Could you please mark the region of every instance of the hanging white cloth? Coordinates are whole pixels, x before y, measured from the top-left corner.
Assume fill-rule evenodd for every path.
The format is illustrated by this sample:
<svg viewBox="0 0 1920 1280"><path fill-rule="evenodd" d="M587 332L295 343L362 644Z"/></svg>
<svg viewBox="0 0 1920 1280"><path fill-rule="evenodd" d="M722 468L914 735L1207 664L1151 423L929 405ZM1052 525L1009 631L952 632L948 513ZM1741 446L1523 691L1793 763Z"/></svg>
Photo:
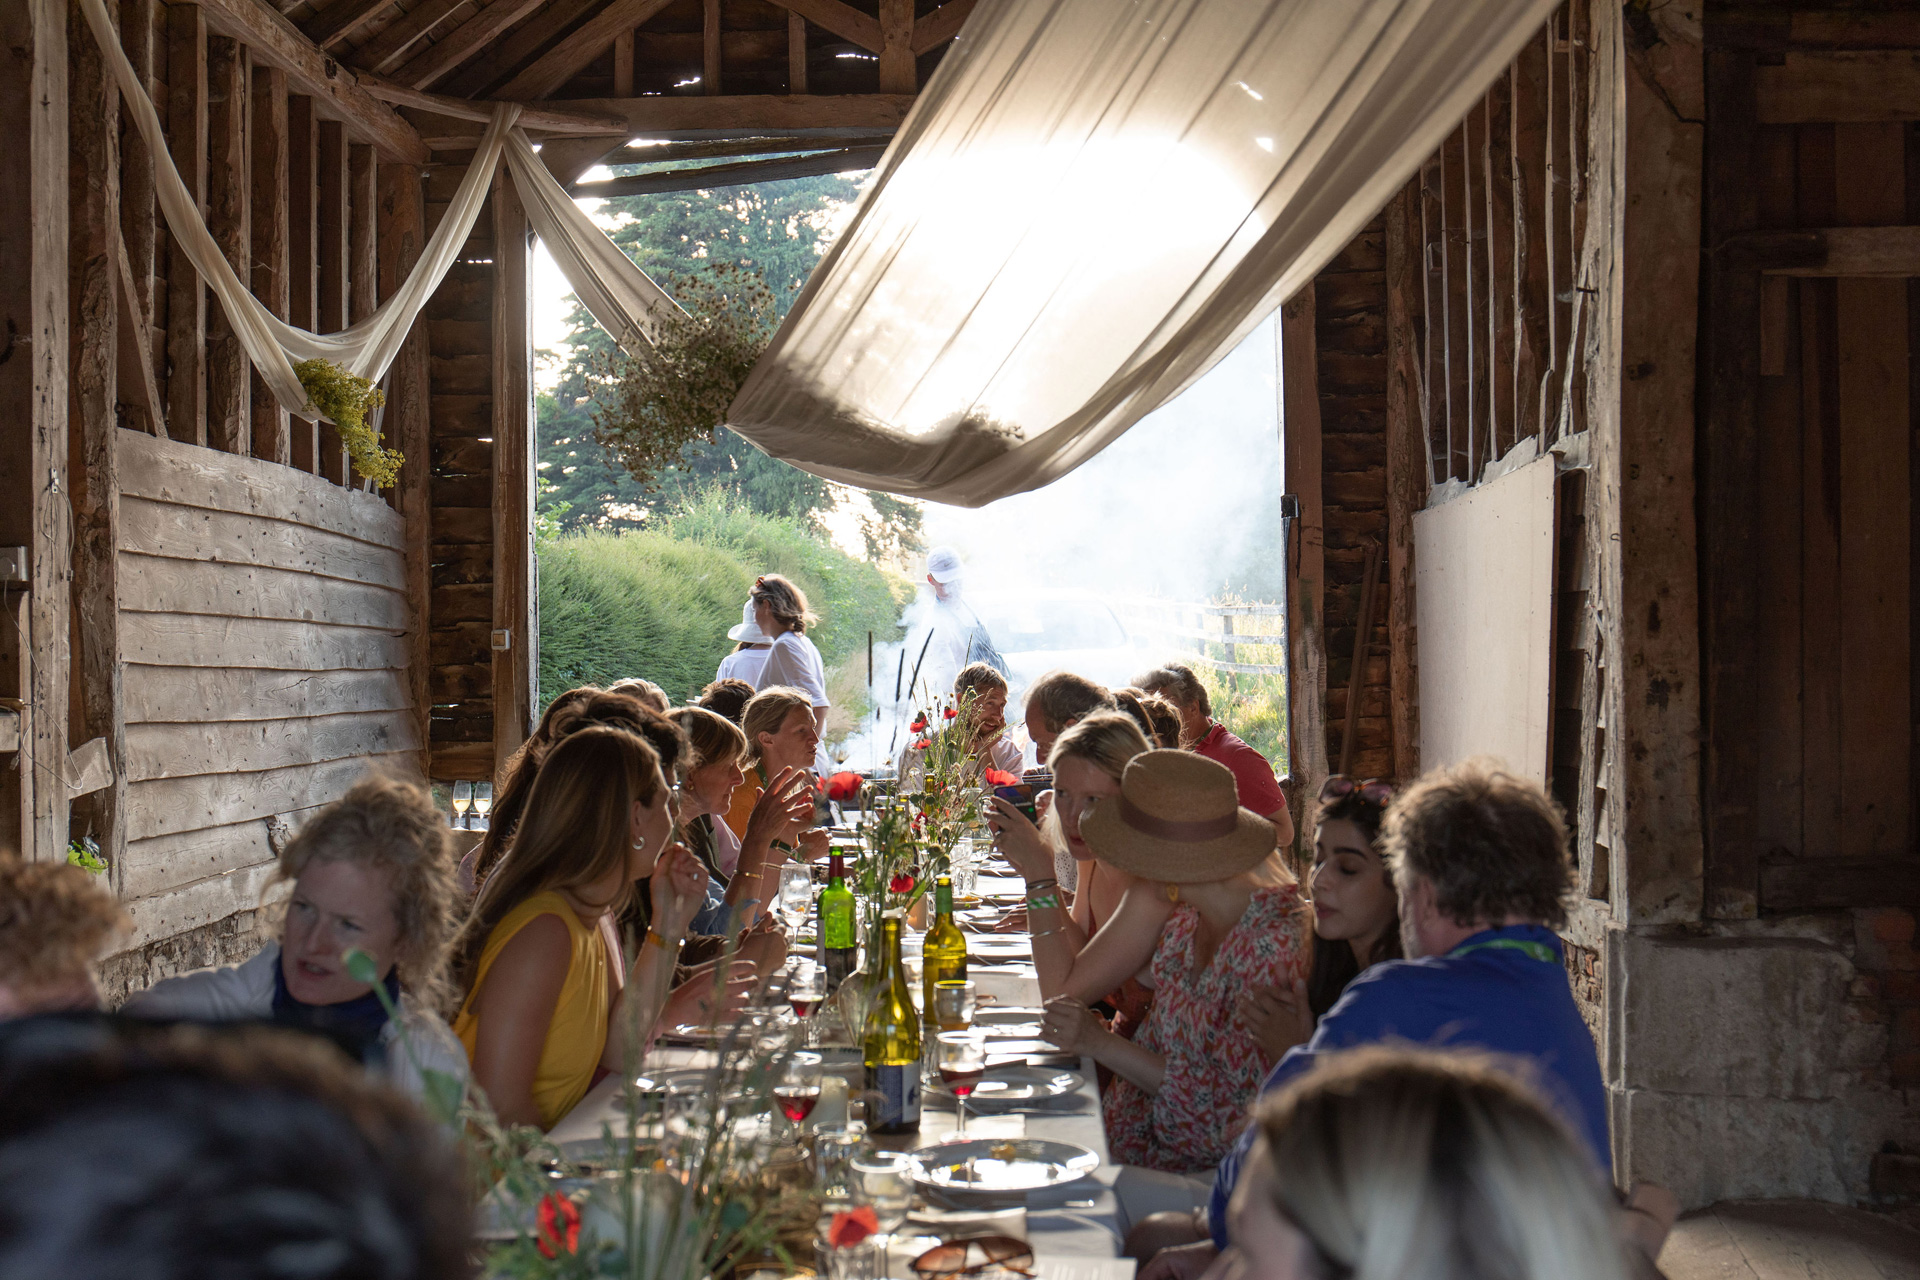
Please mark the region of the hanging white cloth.
<svg viewBox="0 0 1920 1280"><path fill-rule="evenodd" d="M1557 5L1549 0L982 0L885 156L851 224L826 257L730 409L729 425L767 452L834 481L967 506L1043 486L1079 465L1197 379L1352 239L1439 144Z"/></svg>

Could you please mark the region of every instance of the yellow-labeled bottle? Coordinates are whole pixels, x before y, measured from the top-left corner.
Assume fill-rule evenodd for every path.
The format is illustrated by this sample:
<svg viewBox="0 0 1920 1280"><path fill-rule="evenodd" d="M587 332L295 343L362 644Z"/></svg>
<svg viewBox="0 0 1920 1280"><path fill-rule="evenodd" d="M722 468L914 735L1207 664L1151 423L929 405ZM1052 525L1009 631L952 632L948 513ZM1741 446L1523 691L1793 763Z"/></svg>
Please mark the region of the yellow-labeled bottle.
<svg viewBox="0 0 1920 1280"><path fill-rule="evenodd" d="M901 954L901 914L889 911L882 925L882 939L864 1028L863 1045L868 1104L868 1129L879 1134L917 1133L920 1121L921 1053L921 1023L912 1002Z"/></svg>

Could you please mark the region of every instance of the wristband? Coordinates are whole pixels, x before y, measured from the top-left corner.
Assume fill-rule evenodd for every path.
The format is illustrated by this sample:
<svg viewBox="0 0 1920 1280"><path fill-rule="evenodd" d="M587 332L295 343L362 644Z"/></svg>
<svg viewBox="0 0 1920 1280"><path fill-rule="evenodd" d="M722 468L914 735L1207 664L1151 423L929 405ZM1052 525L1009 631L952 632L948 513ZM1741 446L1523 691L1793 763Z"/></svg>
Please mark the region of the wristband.
<svg viewBox="0 0 1920 1280"><path fill-rule="evenodd" d="M670 943L668 939L656 929L650 927L646 933L643 945L653 945L671 953L677 951L677 944Z"/></svg>
<svg viewBox="0 0 1920 1280"><path fill-rule="evenodd" d="M1028 882L1026 890L1029 896L1035 893L1057 888L1059 884L1058 880L1054 878L1047 878Z"/></svg>
<svg viewBox="0 0 1920 1280"><path fill-rule="evenodd" d="M780 839L776 838L770 841L770 847L785 854L790 854L794 852L794 846Z"/></svg>
<svg viewBox="0 0 1920 1280"><path fill-rule="evenodd" d="M1042 909L1051 908L1058 909L1061 905L1057 895L1049 893L1038 896L1029 896L1028 903L1030 909Z"/></svg>

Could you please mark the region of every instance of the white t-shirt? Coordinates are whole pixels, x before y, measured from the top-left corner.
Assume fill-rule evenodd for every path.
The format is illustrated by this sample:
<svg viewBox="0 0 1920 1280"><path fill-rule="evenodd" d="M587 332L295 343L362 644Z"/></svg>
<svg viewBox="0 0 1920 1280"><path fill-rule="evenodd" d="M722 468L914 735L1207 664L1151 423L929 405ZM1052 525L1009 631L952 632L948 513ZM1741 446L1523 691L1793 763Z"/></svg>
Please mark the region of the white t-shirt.
<svg viewBox="0 0 1920 1280"><path fill-rule="evenodd" d="M790 631L779 636L767 654L758 678L753 681L756 691L778 686L792 687L807 693L815 709L829 707L823 660L816 646L802 632Z"/></svg>
<svg viewBox="0 0 1920 1280"><path fill-rule="evenodd" d="M740 679L759 688L759 678L766 664L770 652L770 648L748 648L734 651L723 657L717 670L716 681L732 678Z"/></svg>

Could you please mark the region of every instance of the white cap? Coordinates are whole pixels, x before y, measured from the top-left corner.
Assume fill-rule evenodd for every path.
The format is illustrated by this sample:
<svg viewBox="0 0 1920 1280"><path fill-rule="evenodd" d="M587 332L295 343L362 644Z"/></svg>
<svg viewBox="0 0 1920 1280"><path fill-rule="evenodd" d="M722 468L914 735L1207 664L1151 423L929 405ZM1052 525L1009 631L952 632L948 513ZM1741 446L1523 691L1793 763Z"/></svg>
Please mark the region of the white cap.
<svg viewBox="0 0 1920 1280"><path fill-rule="evenodd" d="M962 577L964 570L959 554L952 548L943 546L932 549L927 556L927 572L938 582L944 584L954 582Z"/></svg>
<svg viewBox="0 0 1920 1280"><path fill-rule="evenodd" d="M729 630L727 635L730 640L747 643L770 643L772 638L764 634L758 625L755 614L754 601L750 598L743 604L742 622Z"/></svg>

